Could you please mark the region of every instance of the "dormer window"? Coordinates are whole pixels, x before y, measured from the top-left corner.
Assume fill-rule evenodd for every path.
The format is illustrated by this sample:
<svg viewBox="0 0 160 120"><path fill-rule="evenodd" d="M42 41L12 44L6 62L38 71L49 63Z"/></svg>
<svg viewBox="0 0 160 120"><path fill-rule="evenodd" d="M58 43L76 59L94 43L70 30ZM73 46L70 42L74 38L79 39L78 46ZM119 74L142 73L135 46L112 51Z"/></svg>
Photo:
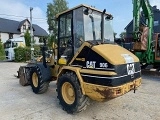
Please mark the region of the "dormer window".
<svg viewBox="0 0 160 120"><path fill-rule="evenodd" d="M23 30L26 30L26 25L23 25Z"/></svg>

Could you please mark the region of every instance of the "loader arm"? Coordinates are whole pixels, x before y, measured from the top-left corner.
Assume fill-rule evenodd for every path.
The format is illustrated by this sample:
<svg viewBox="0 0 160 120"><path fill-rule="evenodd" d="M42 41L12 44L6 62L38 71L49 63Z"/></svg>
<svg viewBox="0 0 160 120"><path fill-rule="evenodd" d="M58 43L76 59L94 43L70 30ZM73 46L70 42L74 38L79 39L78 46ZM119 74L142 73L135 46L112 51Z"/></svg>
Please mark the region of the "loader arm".
<svg viewBox="0 0 160 120"><path fill-rule="evenodd" d="M152 63L154 62L154 58L152 52L151 44L153 36L153 21L154 21L152 9L150 4L148 0L133 0L133 36L134 42L137 42L137 46L142 46L138 52L134 53L139 57L140 61L147 63ZM141 8L145 19L144 22L145 22L142 29L142 26L140 25L141 21ZM145 46L144 48L142 47Z"/></svg>

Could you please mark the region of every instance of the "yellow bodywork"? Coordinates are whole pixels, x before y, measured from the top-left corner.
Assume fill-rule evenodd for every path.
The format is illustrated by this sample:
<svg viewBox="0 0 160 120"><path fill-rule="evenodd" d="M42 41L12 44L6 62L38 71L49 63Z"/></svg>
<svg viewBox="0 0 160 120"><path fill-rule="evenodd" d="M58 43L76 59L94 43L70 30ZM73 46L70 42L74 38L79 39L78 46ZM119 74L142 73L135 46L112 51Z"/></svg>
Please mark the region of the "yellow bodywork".
<svg viewBox="0 0 160 120"><path fill-rule="evenodd" d="M123 85L116 87L111 87L98 85L86 83L83 83L84 90L86 95L90 97L92 99L98 101L105 101L105 100L114 98L122 95L134 89L134 86L136 89L139 85L140 87L141 82L141 78L139 78L137 79L132 82L127 83Z"/></svg>
<svg viewBox="0 0 160 120"><path fill-rule="evenodd" d="M87 69L82 69L81 68L80 73L87 73L97 75L117 75L117 73L110 71L101 71L95 70L89 69L91 70Z"/></svg>
<svg viewBox="0 0 160 120"><path fill-rule="evenodd" d="M126 54L130 56L133 60L133 62L139 62L139 59L133 54L127 50L123 48L118 45L112 44L102 44L93 46L87 42L86 42L82 44L82 45L76 53L68 65L61 65L65 63L64 60L59 60L60 65L55 68L59 70L56 70L56 78L60 78L59 77L66 72L71 71L75 73L79 81L81 88L83 94L89 97L94 100L99 101L104 101L108 99L114 98L122 95L140 86L141 82L141 77L136 79L131 82L126 83L116 87L107 86L94 84L85 82L83 79L81 74L101 75L106 75L113 76L118 74L114 71L112 71L93 69L84 68L77 66L72 66L73 61L76 60L85 62L85 58L79 58L77 57L81 50L86 46L88 47L97 53L101 56L107 61L113 65L122 65L127 64L125 58L124 60L123 54Z"/></svg>
<svg viewBox="0 0 160 120"><path fill-rule="evenodd" d="M67 64L67 60L66 59L62 57L62 58L59 59L58 62L60 65L66 65Z"/></svg>
<svg viewBox="0 0 160 120"><path fill-rule="evenodd" d="M126 62L123 56L125 54L127 54L133 58L134 62L139 62L139 61L138 57L134 55L134 54L122 47L118 45L114 44L102 44L93 46L90 44L86 42L84 42L80 48L78 50L73 58L69 64L69 65L76 59L80 59L78 60L82 59L82 61L86 59L82 58L77 58L78 55L82 49L86 46L90 48L98 54L104 58L109 62L114 65L126 64Z"/></svg>
<svg viewBox="0 0 160 120"><path fill-rule="evenodd" d="M76 74L80 84L81 88L83 94L86 95L92 99L98 101L105 101L105 100L114 98L122 95L126 93L135 88L139 87L141 84L141 79L142 81L141 77L137 79L136 79L132 82L127 83L119 86L115 87L106 86L93 84L84 82L83 78L81 77L81 73L86 73L86 72L88 73L104 75L116 75L116 73L115 72L101 71L101 72L94 70L88 70L79 68L77 67L66 66L62 67L62 68L59 73L63 74L64 73L69 70L70 71L74 72ZM57 75L60 76L60 75L61 74Z"/></svg>
<svg viewBox="0 0 160 120"><path fill-rule="evenodd" d="M122 55L125 54L127 54L131 56L134 60L134 62L138 62L139 60L135 55L124 48L118 45L106 44L100 44L102 45L93 46L92 49L100 55L104 57L108 62L114 65L125 64L126 64L125 60Z"/></svg>

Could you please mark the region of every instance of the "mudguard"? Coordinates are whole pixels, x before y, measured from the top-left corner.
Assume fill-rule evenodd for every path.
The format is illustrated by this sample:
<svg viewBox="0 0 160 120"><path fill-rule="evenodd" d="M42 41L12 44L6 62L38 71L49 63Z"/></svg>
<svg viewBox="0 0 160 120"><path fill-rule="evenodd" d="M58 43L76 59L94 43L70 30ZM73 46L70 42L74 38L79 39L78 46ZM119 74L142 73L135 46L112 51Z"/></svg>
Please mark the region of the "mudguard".
<svg viewBox="0 0 160 120"><path fill-rule="evenodd" d="M43 78L41 78L45 81L51 81L52 76L50 68L47 64L46 67L41 63L37 63L35 66L36 68L37 66L40 70Z"/></svg>

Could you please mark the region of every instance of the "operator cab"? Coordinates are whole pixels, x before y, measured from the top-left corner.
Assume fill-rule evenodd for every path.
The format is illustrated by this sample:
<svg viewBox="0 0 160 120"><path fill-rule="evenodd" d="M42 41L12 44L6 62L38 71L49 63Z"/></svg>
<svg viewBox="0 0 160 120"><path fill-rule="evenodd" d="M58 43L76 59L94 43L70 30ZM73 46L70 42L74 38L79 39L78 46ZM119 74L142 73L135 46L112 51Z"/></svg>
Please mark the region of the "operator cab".
<svg viewBox="0 0 160 120"><path fill-rule="evenodd" d="M18 43L13 41L8 40L8 42L7 40L4 44L4 48L6 49L10 48L14 48L18 46Z"/></svg>
<svg viewBox="0 0 160 120"><path fill-rule="evenodd" d="M84 41L100 41L105 43L108 42L114 42L114 36L112 26L112 18L113 18L111 14L105 13L105 10L102 12L91 7L84 5L80 5L72 9L66 11L60 14L59 13L57 17L58 23L58 59L63 57L64 58L69 62L74 55L77 51Z"/></svg>

